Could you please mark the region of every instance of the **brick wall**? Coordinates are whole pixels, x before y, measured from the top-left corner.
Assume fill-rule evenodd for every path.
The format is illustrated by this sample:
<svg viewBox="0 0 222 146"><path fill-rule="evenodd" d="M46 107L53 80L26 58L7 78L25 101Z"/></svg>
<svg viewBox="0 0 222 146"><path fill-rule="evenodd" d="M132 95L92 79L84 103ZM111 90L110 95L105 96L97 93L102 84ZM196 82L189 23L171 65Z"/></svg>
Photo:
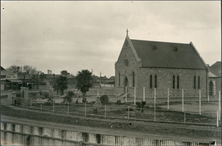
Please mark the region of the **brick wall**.
<svg viewBox="0 0 222 146"><path fill-rule="evenodd" d="M154 76L157 75L157 96L167 96L167 88L169 88L171 97L172 96L181 96L182 92L181 88L182 89L184 89L184 96L198 96L199 90L197 85L198 83L198 76L200 76L200 88L202 97L206 97L206 89L207 83L206 76L206 72L205 70L201 70L181 69L175 69L155 68L140 68L139 73L139 81L140 83L138 87L139 91L138 92L138 96L142 101L143 91L143 86L145 86L146 99L147 98L151 98L153 93L153 89L150 89L150 75L152 75L152 80L153 86L154 88ZM175 89L173 89L173 75L175 75ZM196 77L196 89L194 89L194 74ZM179 89L177 89L177 76L179 76Z"/></svg>

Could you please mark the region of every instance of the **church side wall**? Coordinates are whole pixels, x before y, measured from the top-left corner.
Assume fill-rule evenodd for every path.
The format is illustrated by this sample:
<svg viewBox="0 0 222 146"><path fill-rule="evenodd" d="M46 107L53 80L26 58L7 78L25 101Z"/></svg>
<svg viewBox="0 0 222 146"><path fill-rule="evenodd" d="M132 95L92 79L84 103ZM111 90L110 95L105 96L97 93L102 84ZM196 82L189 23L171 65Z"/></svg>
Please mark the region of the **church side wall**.
<svg viewBox="0 0 222 146"><path fill-rule="evenodd" d="M198 76L200 76L200 87L202 98L205 97L206 99L207 91L206 93L207 87L206 89L207 83L206 74L206 70L202 70L182 69L176 69L156 68L141 68L140 67L139 72L139 73L138 96L137 101L142 101L143 97L143 87L145 87L145 95L146 101L153 102L153 98L154 78L156 74L157 76L157 101L159 97L160 98L166 98L167 100L167 89L169 88L170 93L170 97L176 97L181 98L182 90L180 89L184 89L184 95L185 97L196 98L198 99L198 95L199 91L198 86ZM173 89L173 75L175 75L175 89ZM150 87L150 75L152 75L152 90ZM179 74L179 89L177 89L177 77ZM194 76L196 76L196 89L194 89Z"/></svg>

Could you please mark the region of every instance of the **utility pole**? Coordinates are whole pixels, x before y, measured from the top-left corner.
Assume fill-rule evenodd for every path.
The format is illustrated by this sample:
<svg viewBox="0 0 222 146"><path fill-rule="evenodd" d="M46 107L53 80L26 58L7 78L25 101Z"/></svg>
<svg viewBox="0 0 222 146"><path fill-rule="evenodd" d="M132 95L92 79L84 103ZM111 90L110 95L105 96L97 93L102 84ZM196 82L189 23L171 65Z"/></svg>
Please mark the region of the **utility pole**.
<svg viewBox="0 0 222 146"><path fill-rule="evenodd" d="M101 87L101 74L102 74L100 70L100 89Z"/></svg>

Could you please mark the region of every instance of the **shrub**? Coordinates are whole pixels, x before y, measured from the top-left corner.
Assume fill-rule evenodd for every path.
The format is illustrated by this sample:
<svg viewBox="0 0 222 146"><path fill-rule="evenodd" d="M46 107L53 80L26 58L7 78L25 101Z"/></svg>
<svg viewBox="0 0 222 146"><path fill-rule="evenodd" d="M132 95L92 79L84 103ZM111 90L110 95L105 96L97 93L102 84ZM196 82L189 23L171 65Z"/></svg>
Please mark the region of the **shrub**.
<svg viewBox="0 0 222 146"><path fill-rule="evenodd" d="M142 101L141 104L141 105L143 109L146 103L146 101Z"/></svg>
<svg viewBox="0 0 222 146"><path fill-rule="evenodd" d="M87 103L87 99L85 98L83 98L82 101L82 103Z"/></svg>
<svg viewBox="0 0 222 146"><path fill-rule="evenodd" d="M140 108L141 108L141 103L140 102L136 102L137 107Z"/></svg>
<svg viewBox="0 0 222 146"><path fill-rule="evenodd" d="M72 91L68 91L66 96L71 97L75 96L75 95Z"/></svg>
<svg viewBox="0 0 222 146"><path fill-rule="evenodd" d="M106 95L102 95L100 98L100 100L102 104L103 105L107 105L109 102L109 97Z"/></svg>
<svg viewBox="0 0 222 146"><path fill-rule="evenodd" d="M65 97L64 98L63 102L61 103L66 103L66 102L70 103L74 101L73 100L72 97L75 96L76 96L72 91L68 91Z"/></svg>
<svg viewBox="0 0 222 146"><path fill-rule="evenodd" d="M116 104L117 102L117 104L121 104L121 100L117 100Z"/></svg>

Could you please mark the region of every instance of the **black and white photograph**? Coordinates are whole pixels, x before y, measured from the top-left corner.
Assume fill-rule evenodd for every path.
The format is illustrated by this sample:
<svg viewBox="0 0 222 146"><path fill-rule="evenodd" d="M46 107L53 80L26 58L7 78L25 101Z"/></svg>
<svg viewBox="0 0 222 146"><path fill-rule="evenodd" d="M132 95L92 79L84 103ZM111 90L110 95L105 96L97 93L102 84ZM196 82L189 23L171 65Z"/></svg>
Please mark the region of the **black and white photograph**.
<svg viewBox="0 0 222 146"><path fill-rule="evenodd" d="M1 1L1 146L221 146L221 1Z"/></svg>

